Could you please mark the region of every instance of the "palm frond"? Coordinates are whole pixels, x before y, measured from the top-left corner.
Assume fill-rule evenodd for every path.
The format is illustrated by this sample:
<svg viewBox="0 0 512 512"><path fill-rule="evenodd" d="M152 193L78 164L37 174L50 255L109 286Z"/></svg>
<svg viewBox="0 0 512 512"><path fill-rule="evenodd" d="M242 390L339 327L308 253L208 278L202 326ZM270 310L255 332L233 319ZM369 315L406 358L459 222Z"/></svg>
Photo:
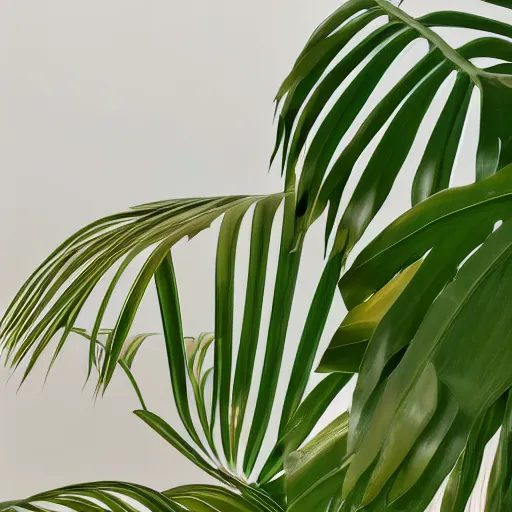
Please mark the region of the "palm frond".
<svg viewBox="0 0 512 512"><path fill-rule="evenodd" d="M120 262L120 266L112 279L99 308L91 336L93 341L97 338L105 312L113 292L126 269L136 256L155 245L132 286L109 341L108 349L102 370L102 383L108 384L119 355L119 350L127 336L133 319L133 315L154 273L173 245L186 236L193 236L210 226L214 220L239 204L252 204L262 197L235 196L222 198L174 200L142 205L128 212L104 218L84 228L71 237L47 258L25 283L7 310L0 324L2 347L8 361L16 367L32 350L26 376L57 331L65 329L54 355L55 360L87 299L106 272ZM91 369L94 359L94 343L91 342L89 365Z"/></svg>
<svg viewBox="0 0 512 512"><path fill-rule="evenodd" d="M2 322L3 345L7 360L16 367L27 358L29 363L23 379L29 374L55 334L64 330L53 354L52 365L70 333L76 332L90 341L89 367L99 369L99 387L106 389L118 365L124 370L138 395L143 409L135 413L169 443L207 473L255 500L256 505L272 510L280 505L265 490L282 470L284 451L296 449L303 443L331 402L351 378L353 373L325 379L308 396L306 389L341 271L342 256L327 261L313 298L297 350L275 445L270 454L262 454L263 440L266 436L279 378L302 253L301 247L295 246L294 227L295 198L291 192L263 197L238 196L229 198L159 202L136 208L113 221L109 218L86 228L63 244L28 281L13 302ZM195 235L222 215L216 259L215 332L195 339L185 337L182 327L179 295L170 248L181 238ZM133 363L140 347L150 335L129 336L129 332L142 297L151 279L155 281L162 320L169 374L178 414L190 439L185 438L162 418L148 409L133 373ZM261 328L266 275L272 229L283 197L285 201L278 263L264 358L255 408L247 411ZM234 281L239 233L242 221L253 204L249 263L240 339L234 338ZM114 291L129 264L147 248L149 252L124 302L114 328L103 329L101 323ZM90 332L73 326L88 295L116 261L120 265L110 282ZM268 458L259 475L251 475L259 456ZM240 443L243 424L250 424L247 444ZM213 367L204 366L209 351L213 351ZM211 398L205 391L210 377L213 387ZM220 430L220 447L215 438L215 428ZM238 346L238 357L233 361L233 346ZM248 484L256 479L256 486Z"/></svg>
<svg viewBox="0 0 512 512"><path fill-rule="evenodd" d="M63 507L70 511L79 512L135 512L136 508L128 502L132 500L153 512L179 512L183 510L179 504L163 494L146 487L134 484L121 482L106 481L74 485L41 493L26 499L10 502L7 506L3 505L2 512L8 510L18 510L30 512L54 512L56 507Z"/></svg>
<svg viewBox="0 0 512 512"><path fill-rule="evenodd" d="M292 174L299 170L296 217L298 236L328 208L326 241L334 231L333 252L351 250L388 197L397 176L413 146L420 148L416 142L418 130L441 86L454 71L456 79L423 153L423 158L417 170L411 192L413 205L448 187L454 168L456 154L462 143L462 130L469 113L471 96L476 89L481 96L480 137L476 159L477 179L487 177L511 161L509 144L512 134L508 120L512 111L511 46L512 27L507 23L463 12L439 11L415 19L386 0L354 0L346 2L317 29L300 55L276 97L279 113L278 133L274 157L280 147L283 155L283 173ZM378 87L383 75L412 43L419 39L427 40L429 47L427 54L408 71L378 103L358 129L354 122ZM383 134L366 166L340 221L336 221L345 187L359 158L382 129ZM484 31L500 37L479 37L455 51L432 29L439 27L453 27ZM508 61L487 69L479 69L470 60L478 57L488 57ZM351 127L356 128L354 136L346 136ZM370 31L374 20L381 24ZM301 154L305 154L303 164L298 165ZM341 95L336 92L340 86L345 87ZM361 36L363 29L370 34Z"/></svg>
<svg viewBox="0 0 512 512"><path fill-rule="evenodd" d="M202 485L181 487L169 490L162 493L143 486L121 482L110 482L106 481L75 485L45 492L31 497L27 499L0 504L0 512L14 511L31 512L54 512L58 510L65 510L71 512L136 512L141 506L152 512L269 512L269 509L261 508L239 494L220 487ZM277 507L270 512L281 512Z"/></svg>
<svg viewBox="0 0 512 512"><path fill-rule="evenodd" d="M502 424L502 434L489 489L488 509L509 503L510 403L504 398L512 385L510 340L512 318L500 308L512 283L512 226L510 216L512 177L512 27L503 22L462 12L438 11L416 19L386 0L348 0L314 32L276 96L279 121L273 159L281 149L285 192L271 195L181 199L146 204L100 220L80 230L49 256L21 288L0 323L1 348L7 362L15 368L27 361L24 381L56 335L60 336L52 354L51 368L68 339L86 302L109 271L114 270L90 331L77 331L90 340L88 367L99 369L98 391L106 389L119 365L137 391L142 409L135 414L172 446L231 490L198 485L159 493L140 486L111 482L77 485L1 506L5 508L45 512L46 503L81 512L134 512L126 497L152 510L201 510L350 512L354 510L423 512L454 466L442 504L446 511L462 510L476 482L476 472L486 443ZM412 207L363 250L338 285L349 310L317 370L332 373L306 394L310 376L346 258L385 202L440 89L453 73L454 83L424 149L411 189ZM222 218L216 253L214 333L185 338L171 248L184 237L193 237ZM133 321L149 284L154 280L159 302L169 375L177 410L188 439L146 406L132 371L134 360L147 335L130 337ZM307 229L327 210L326 244L333 246L315 290L296 350L274 446L268 455L262 452L276 398ZM480 127L474 185L448 191L474 93L480 94ZM358 128L356 121L380 84L380 78L415 40L427 40L428 50L378 103ZM235 335L235 281L240 228L248 215L253 215L241 334ZM312 440L305 442L325 410L355 373L359 373L350 420L345 413ZM272 229L281 205L283 217L268 332L262 333ZM122 277L139 256L145 256L111 330L103 330L102 324ZM433 30L442 26L491 32L455 50ZM347 184L360 158L374 140L377 144L344 211L340 211ZM260 379L255 384L256 354L264 336L265 347ZM472 61L483 56L506 62L480 70ZM248 407L249 395L257 389L254 411ZM493 4L510 7L505 0L488 0ZM211 350L214 366L204 365ZM205 392L211 377L212 396Z"/></svg>

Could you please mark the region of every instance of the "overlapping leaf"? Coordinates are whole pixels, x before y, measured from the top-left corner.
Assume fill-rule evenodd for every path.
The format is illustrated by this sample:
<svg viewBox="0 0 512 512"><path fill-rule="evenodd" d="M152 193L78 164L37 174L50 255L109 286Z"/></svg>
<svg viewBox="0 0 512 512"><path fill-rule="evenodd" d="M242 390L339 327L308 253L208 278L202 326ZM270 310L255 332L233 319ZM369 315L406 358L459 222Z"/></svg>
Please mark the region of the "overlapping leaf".
<svg viewBox="0 0 512 512"><path fill-rule="evenodd" d="M512 27L506 23L462 12L433 12L415 20L386 0L353 0L347 2L320 26L310 39L278 93L279 121L275 155L281 146L283 156L283 171L290 174L295 172L302 151L304 156L298 188L296 217L299 235L328 207L327 237L334 229L336 236L333 251L350 251L385 201L400 170L415 141L419 127L439 89L451 72L456 71L456 80L426 147L411 190L413 205L448 187L458 149L461 145L464 122L468 115L471 95L476 86L481 96L481 126L477 160L477 175L479 179L490 175L512 160L508 143L512 134L508 120L512 111L511 66L507 63L485 70L477 69L470 60L477 57L490 57L511 61L512 47L510 41L491 37L480 37L455 51L431 29L437 27L456 27L480 30L508 38L512 37ZM384 73L410 44L419 37L429 42L428 54L410 69L377 105L348 141L345 136L370 97L375 92ZM346 184L360 156L389 120L382 137L366 167L338 225L335 221ZM381 20L380 25L363 37L358 34L375 20ZM357 69L357 73L338 98L336 91Z"/></svg>
<svg viewBox="0 0 512 512"><path fill-rule="evenodd" d="M285 459L288 511L293 512L308 512L312 510L319 512L333 512L338 510L341 485L348 464L344 459L346 455L348 427L348 414L343 414L329 425L313 439L298 451L291 452Z"/></svg>
<svg viewBox="0 0 512 512"><path fill-rule="evenodd" d="M209 474L246 495L270 511L283 503L269 496L265 489L282 470L285 447L296 449L306 438L330 403L351 377L346 375L326 379L303 401L315 356L337 286L342 264L341 256L328 260L317 287L297 350L277 441L257 481L260 487L252 487L246 483L261 451L276 393L301 256L301 247L294 247L294 195L287 193L264 197L237 197L220 199L172 201L143 206L117 218L101 221L75 235L52 255L26 284L14 301L2 323L4 344L8 359L15 365L29 357L28 375L54 334L65 328L54 354L56 358L70 332L78 332L90 340L90 366L99 368L101 385L106 388L117 365L122 365L138 395L143 408L136 414L174 447ZM215 333L202 335L198 339L186 338L182 330L179 294L170 249L182 237L195 235L219 216L223 216L218 242L216 268ZM132 371L133 361L146 335L129 337L129 331L143 295L152 277L155 282L161 312L170 379L178 414L190 439L185 438L156 414L148 410ZM285 200L280 248L273 302L261 379L254 411L246 411L260 336L267 264L274 219L284 196ZM239 228L252 204L254 208L241 340L234 339L234 281ZM113 293L125 270L138 253L156 244L139 273L122 307L115 327L106 331L100 325ZM107 289L91 332L75 329L74 322L86 298L80 291L94 289L99 280L119 259L121 264ZM250 421L249 440L245 446L239 446L244 421ZM210 348L213 352L213 368L203 368ZM214 431L219 426L222 444L216 443ZM214 393L205 393L210 376ZM233 348L236 343L238 347L237 361L233 361Z"/></svg>
<svg viewBox="0 0 512 512"><path fill-rule="evenodd" d="M421 265L421 261L412 265L398 275L366 301L353 308L347 315L334 335L332 341L324 354L317 371L322 372L329 372L334 371L339 372L358 373L370 339L378 325L389 310L397 300L418 270Z"/></svg>
<svg viewBox="0 0 512 512"><path fill-rule="evenodd" d="M351 416L350 451L355 453L344 483L344 496L351 500L351 491L363 482L364 492L355 500L367 505L385 492L390 510L423 511L459 457L472 431L478 432L477 422L512 384L508 365L512 362L508 337L512 319L502 307L512 288L511 256L512 228L510 217L512 182L512 166L480 183L443 192L421 203L398 219L385 230L362 252L341 282L341 289L348 304L353 305L365 300L404 267L428 254L407 287L388 311L373 334L362 365ZM409 346L391 376L387 367L396 353ZM464 505L469 495L467 483L455 504L459 507ZM480 451L496 426L489 428L477 445ZM375 394L383 385L384 393L375 405ZM505 220L504 224L487 237L497 222ZM472 250L479 249L457 270L460 264Z"/></svg>
<svg viewBox="0 0 512 512"><path fill-rule="evenodd" d="M21 289L8 309L0 325L3 347L11 364L16 365L32 351L27 374L58 330L65 329L55 353L56 358L89 295L107 271L119 262L120 266L112 279L100 306L91 337L93 341L97 338L105 312L113 292L127 267L142 251L156 245L144 264L132 287L120 314L107 348L107 355L102 370L102 380L106 385L109 381L132 322L133 316L151 278L174 244L184 237L193 236L210 225L218 217L240 204L251 204L258 201L260 197L235 196L223 198L174 200L143 205L124 213L104 218L82 229L65 242L38 268ZM90 367L94 359L94 343L91 343Z"/></svg>
<svg viewBox="0 0 512 512"><path fill-rule="evenodd" d="M265 512L266 509L261 508L244 499L242 495L221 487L199 485L176 488L162 493L143 486L121 482L93 482L95 483L80 484L42 493L27 499L0 504L0 511L52 512L57 509L78 512L136 512L141 506L152 512Z"/></svg>
<svg viewBox="0 0 512 512"><path fill-rule="evenodd" d="M265 510L248 501L241 495L220 487L201 485L191 485L172 489L163 493L163 494L179 504L187 510L201 512L265 512Z"/></svg>
<svg viewBox="0 0 512 512"><path fill-rule="evenodd" d="M41 493L26 499L10 502L7 506L3 503L1 511L20 510L30 512L50 512L55 510L55 506L62 507L71 511L78 512L134 512L138 509L128 502L132 500L138 504L144 506L152 512L179 512L184 509L177 503L163 494L146 487L130 483L105 481L75 485Z"/></svg>
<svg viewBox="0 0 512 512"><path fill-rule="evenodd" d="M512 160L512 64L512 27L505 23L461 12L436 12L415 20L386 0L348 0L314 32L277 95L279 114L277 149L282 148L286 193L263 197L242 196L173 200L150 204L92 223L65 242L40 266L19 292L0 324L3 351L14 367L28 359L27 376L56 333L62 333L53 355L53 365L90 294L110 269L116 268L100 306L90 335L89 367L98 366L102 389L107 387L117 366L121 365L136 388L143 408L135 413L168 442L213 477L237 491L206 487L179 489L161 494L141 487L109 482L72 487L39 496L79 512L134 512L117 495L125 495L152 510L189 510L281 511L287 500L290 510L365 511L422 511L458 459L444 505L460 511L475 480L473 468L502 414L503 395L512 384L508 369L512 360L508 340L512 319L498 308L512 283L511 243L512 167L495 173ZM343 372L330 375L305 397L306 388L345 258L382 206L417 137L419 128L443 83L455 71L455 81L423 153L410 193L415 208L397 221L363 251L340 284L349 312L321 363L320 370ZM326 238L336 232L333 249L316 290L297 349L274 447L254 484L248 484L263 446L276 396L306 229L328 208ZM170 250L181 238L194 236L223 216L217 248L214 334L188 340L182 330L179 297ZM152 278L157 287L171 384L179 416L190 438L186 440L162 418L147 409L130 369L143 339L128 336L137 310ZM476 162L478 185L428 197L449 187L472 95L477 88L481 97L480 130ZM263 364L254 411L247 411L260 336L271 232L278 207L285 200L278 265ZM381 77L418 37L429 42L429 51L381 100L348 142L345 136L378 87ZM240 226L254 205L241 337L234 339L235 271ZM329 404L357 370L360 374L347 438L348 417L343 415L310 443L300 447ZM509 501L508 453L510 424L507 410L487 508ZM149 250L111 331L102 332L102 322L114 292L129 265L145 250ZM346 184L359 159L380 131L382 135L340 220L336 220ZM454 51L431 27L456 27L482 30L501 37L481 37ZM507 61L486 70L475 67L470 59L486 56ZM31 500L4 505L39 512L46 510ZM213 349L214 368L203 369L208 349ZM101 358L95 354L99 336L107 334ZM335 91L357 70L353 79L338 98ZM247 445L241 442L243 425L250 421ZM213 390L210 402L204 390L211 375ZM304 157L297 188L294 181L302 153ZM505 224L490 236L495 222L505 220ZM466 262L468 255L483 242L483 246ZM503 0L488 2L509 7ZM217 427L221 442L215 443Z"/></svg>

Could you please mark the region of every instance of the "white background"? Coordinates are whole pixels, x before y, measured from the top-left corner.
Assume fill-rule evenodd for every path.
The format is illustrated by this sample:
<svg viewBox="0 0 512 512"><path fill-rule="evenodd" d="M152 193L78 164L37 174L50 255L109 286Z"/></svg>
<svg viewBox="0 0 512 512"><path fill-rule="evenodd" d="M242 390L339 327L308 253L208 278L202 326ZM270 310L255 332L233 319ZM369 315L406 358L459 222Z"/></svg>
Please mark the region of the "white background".
<svg viewBox="0 0 512 512"><path fill-rule="evenodd" d="M277 170L267 175L268 159L274 141L272 97L310 33L320 21L340 4L337 0L261 0L255 3L236 0L197 0L193 2L169 0L1 0L0 7L0 169L1 177L0 308L4 308L29 273L64 237L96 218L148 201L178 197L270 192L281 189ZM209 479L130 414L138 405L122 376L117 377L104 399L94 403L90 386L84 390L86 346L78 339L66 349L43 391L44 367L16 395L16 378L7 384L9 372L0 369L0 501L79 481L110 479L133 481L161 489L183 484L205 482ZM215 242L214 231L178 248L176 256L186 334L194 335L213 328L212 292ZM147 391L148 405L172 420L174 412L160 343L149 343L136 368ZM511 20L510 12L475 1L407 1L402 5L415 15L435 7L466 9ZM321 267L321 227L310 236L318 242L306 254L300 284L309 294ZM372 226L367 239L408 206L407 177L398 183L382 219ZM475 118L466 129L467 141L458 161L460 183L471 180L477 123ZM158 313L151 292L137 319L137 330L161 330ZM303 318L308 302L300 296L294 318ZM444 31L451 42L467 40L460 32ZM329 324L331 331L341 319L341 304L336 304L338 316ZM89 322L95 309L90 304L82 321ZM406 164L413 169L420 153L415 152ZM432 129L432 119L422 129Z"/></svg>

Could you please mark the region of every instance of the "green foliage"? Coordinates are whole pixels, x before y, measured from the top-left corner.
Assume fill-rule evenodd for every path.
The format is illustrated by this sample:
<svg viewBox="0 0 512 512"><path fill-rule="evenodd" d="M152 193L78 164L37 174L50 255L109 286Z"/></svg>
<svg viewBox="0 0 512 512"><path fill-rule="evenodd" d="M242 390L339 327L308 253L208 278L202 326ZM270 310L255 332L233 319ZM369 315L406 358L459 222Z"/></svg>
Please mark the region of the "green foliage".
<svg viewBox="0 0 512 512"><path fill-rule="evenodd" d="M147 204L104 218L80 230L52 253L23 285L0 323L1 345L6 362L15 369L25 362L24 382L43 353L52 350L51 369L70 335L80 334L89 341L88 370L98 372L97 393L105 392L118 366L127 376L141 404L135 415L172 446L223 486L188 486L161 492L132 484L107 482L76 485L0 505L0 510L48 511L57 505L78 512L134 512L136 502L152 511L243 512L356 512L424 512L446 479L442 512L463 511L475 486L486 445L501 427L499 444L488 487L486 512L502 512L511 509L511 462L512 317L508 308L512 277L512 25L465 12L438 11L415 19L387 0L348 0L318 27L309 40L277 93L277 139L272 161L281 152L283 191L272 195L179 199ZM198 234L220 219L215 269L215 325L197 338L185 338L172 252L175 243ZM293 346L291 373L284 376L283 362L298 282L307 231L319 218L325 218L325 261L299 338ZM147 406L136 380L134 364L138 352L149 338L165 345L171 389L185 436ZM413 147L422 153L410 189L412 208L387 227L348 266L349 256L385 202ZM449 189L474 95L480 95L479 132L473 185ZM359 123L378 92L381 78L417 39L429 43L424 56L407 70ZM145 291L154 281L162 319L161 334L129 335ZM127 268L144 258L111 330L102 328L105 312ZM240 271L239 234L244 218L252 219L246 289L242 302L235 295L235 274ZM356 373L358 377L351 408L314 436L325 411ZM338 286L348 312L324 354L318 352ZM114 268L90 332L74 326L86 301ZM453 48L435 32L441 26L487 32L459 48ZM429 137L419 142L420 128L444 84L452 78L453 82ZM281 230L275 280L268 275L272 230ZM263 450L273 412L279 412L279 427L270 451ZM472 60L483 56L504 61L485 69L477 68ZM264 301L272 301L268 331L262 329ZM315 362L324 378L309 391ZM283 405L275 401L279 383L287 386ZM234 327L235 309L243 312L240 336ZM373 146L373 152L357 178L356 169ZM491 4L512 9L510 1L487 0ZM348 180L356 182L354 192L348 197ZM260 368L256 356L259 349L265 353ZM256 406L248 406L253 392Z"/></svg>

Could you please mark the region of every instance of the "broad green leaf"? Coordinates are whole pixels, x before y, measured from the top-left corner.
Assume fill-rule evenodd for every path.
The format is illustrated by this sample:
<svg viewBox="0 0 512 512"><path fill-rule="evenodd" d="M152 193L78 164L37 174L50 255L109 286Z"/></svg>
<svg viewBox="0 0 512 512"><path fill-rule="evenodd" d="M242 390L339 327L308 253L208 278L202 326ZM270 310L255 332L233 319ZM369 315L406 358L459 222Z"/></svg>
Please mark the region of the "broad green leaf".
<svg viewBox="0 0 512 512"><path fill-rule="evenodd" d="M350 308L363 301L387 282L401 269L430 251L422 266L397 302L384 317L371 340L361 368L361 377L355 390L351 421L350 445L355 447L363 429L358 425L365 404L385 372L386 366L397 353L409 344L432 302L457 271L457 267L470 252L483 242L495 223L508 217L508 205L512 197L512 168L508 167L496 175L480 183L443 192L419 204L394 222L363 250L350 269L341 280L340 287L346 303Z"/></svg>
<svg viewBox="0 0 512 512"><path fill-rule="evenodd" d="M398 468L415 442L429 423L435 412L438 402L438 383L435 369L432 364L428 364L407 396L396 411L393 420L394 425L388 432L384 441L379 458L370 479L363 497L363 504L367 504L377 497L389 478ZM360 459L365 457L365 448L364 444L357 453L347 475L347 489L351 484L350 478Z"/></svg>
<svg viewBox="0 0 512 512"><path fill-rule="evenodd" d="M480 416L512 385L512 377L508 370L512 361L512 350L508 339L512 323L512 318L500 307L507 299L512 281L512 222L507 221L496 230L462 267L457 276L435 300L404 357L388 380L384 393L371 417L370 422L347 473L344 484L344 495L347 496L369 466L380 456L387 463L372 474L364 501L369 502L383 487L407 454L401 449L396 456L383 457L390 439L401 432L404 424L400 412L403 404L408 401L410 410L419 406L423 416L431 409L422 405L427 398L422 394L415 396L427 371L434 372L439 382L443 383L453 395L459 406L458 417L442 440L447 447L443 452L445 475L439 474L430 481L439 485L459 456L471 430ZM426 495L419 482L402 499L406 501L409 493L421 493L414 499L424 501L431 496ZM406 510L420 510L412 507ZM424 393L429 393L425 386ZM486 318L485 324L480 320Z"/></svg>
<svg viewBox="0 0 512 512"><path fill-rule="evenodd" d="M346 454L346 448L348 428L348 414L345 413L335 420L312 440L300 449L290 454L285 459L286 480L288 503L288 512L309 512L313 510L320 512L328 511L336 491L340 489L340 483L346 470L346 465L343 461Z"/></svg>
<svg viewBox="0 0 512 512"><path fill-rule="evenodd" d="M438 402L434 415L425 429L420 435L418 439L400 468L393 482L388 498L393 502L397 500L413 487L413 486L421 477L438 452L442 439L444 438L456 419L459 408L457 403L450 391L442 383L439 385Z"/></svg>
<svg viewBox="0 0 512 512"><path fill-rule="evenodd" d="M476 184L453 188L440 193L419 204L402 215L382 232L366 247L362 250L350 269L343 277L340 283L340 288L347 307L351 309L365 300L387 283L405 266L420 258L445 237L454 232L457 226L475 224L476 220L489 220L492 224L507 217L508 201L512 201L512 166L508 166L492 177Z"/></svg>
<svg viewBox="0 0 512 512"><path fill-rule="evenodd" d="M417 262L406 269L398 275L366 301L352 309L347 315L334 335L332 340L321 361L317 371L322 372L338 371L352 373L357 373L370 339L379 323L409 283L420 267L422 262Z"/></svg>
<svg viewBox="0 0 512 512"><path fill-rule="evenodd" d="M405 289L379 323L369 343L359 370L360 378L356 387L351 415L351 431L349 437L349 443L352 448L363 431L366 423L364 417L360 426L361 415L366 415L366 407L379 383L393 371L416 332L432 303L450 280L455 276L458 266L469 253L482 242L491 231L492 223L480 220L476 229L472 223L452 231L451 237L441 237L426 257L421 266Z"/></svg>

